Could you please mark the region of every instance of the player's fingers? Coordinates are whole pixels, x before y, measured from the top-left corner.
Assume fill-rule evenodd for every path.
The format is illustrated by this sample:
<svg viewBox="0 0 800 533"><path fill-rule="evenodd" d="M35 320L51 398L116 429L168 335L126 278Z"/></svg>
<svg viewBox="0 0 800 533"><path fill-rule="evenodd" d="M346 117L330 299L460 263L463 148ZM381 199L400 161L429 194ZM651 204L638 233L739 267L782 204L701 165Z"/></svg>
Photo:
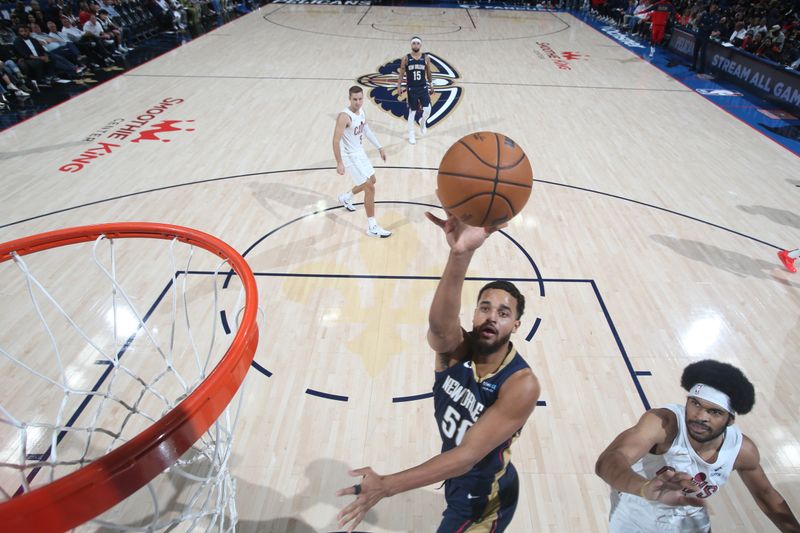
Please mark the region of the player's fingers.
<svg viewBox="0 0 800 533"><path fill-rule="evenodd" d="M364 476L371 472L372 471L371 467L363 467L358 469L354 469L349 472L350 475L355 477L358 476Z"/></svg>
<svg viewBox="0 0 800 533"><path fill-rule="evenodd" d="M355 488L354 486L351 486L343 488L337 490L336 492L336 496L356 495L355 494Z"/></svg>
<svg viewBox="0 0 800 533"><path fill-rule="evenodd" d="M340 511L337 515L337 519L340 525L343 525L349 521L351 516L356 510L360 505L359 500L357 499L351 503Z"/></svg>
<svg viewBox="0 0 800 533"><path fill-rule="evenodd" d="M699 498L689 497L681 497L679 500L679 505L686 505L698 507L704 507L706 504L705 500Z"/></svg>
<svg viewBox="0 0 800 533"><path fill-rule="evenodd" d="M425 214L428 219L439 227L444 228L446 221L436 216L431 213L426 211Z"/></svg>
<svg viewBox="0 0 800 533"><path fill-rule="evenodd" d="M364 516L364 513L359 513L352 523L349 525L348 529L348 533L352 533L353 530L359 525L362 520Z"/></svg>

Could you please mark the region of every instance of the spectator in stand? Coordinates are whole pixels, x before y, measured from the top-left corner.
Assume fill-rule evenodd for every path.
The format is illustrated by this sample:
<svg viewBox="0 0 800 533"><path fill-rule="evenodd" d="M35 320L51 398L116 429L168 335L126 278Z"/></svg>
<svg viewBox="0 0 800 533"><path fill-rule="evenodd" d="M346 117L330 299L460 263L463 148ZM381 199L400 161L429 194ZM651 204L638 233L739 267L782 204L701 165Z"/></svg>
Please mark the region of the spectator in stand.
<svg viewBox="0 0 800 533"><path fill-rule="evenodd" d="M777 62L779 56L779 52L776 49L775 45L770 37L765 37L762 44L756 52L756 55Z"/></svg>
<svg viewBox="0 0 800 533"><path fill-rule="evenodd" d="M90 18L94 11L92 10L87 2L81 2L79 5L79 12L78 17L79 24L82 28Z"/></svg>
<svg viewBox="0 0 800 533"><path fill-rule="evenodd" d="M62 75L66 77L77 78L79 74L75 65L59 55L49 55L38 41L30 36L30 28L21 24L17 29L18 36L14 43L14 49L20 57L20 67L32 80L41 80L45 86L52 81L59 83L69 83L68 79L57 77Z"/></svg>
<svg viewBox="0 0 800 533"><path fill-rule="evenodd" d="M111 52L105 44L102 39L92 34L74 27L67 17L61 20L63 25L61 32L57 35L74 43L82 53L93 59L93 62L110 66L114 64L114 60L111 56ZM56 27L54 23L50 22L49 25ZM51 34L54 30L51 27Z"/></svg>
<svg viewBox="0 0 800 533"><path fill-rule="evenodd" d="M754 35L750 41L747 41L747 37L745 43L743 43L743 49L748 52L754 54L759 50L763 43L763 38L765 34L763 32L759 32Z"/></svg>
<svg viewBox="0 0 800 533"><path fill-rule="evenodd" d="M773 47L777 49L778 53L782 51L785 41L785 35L781 30L781 26L776 24L772 26L770 31L767 35L772 41Z"/></svg>
<svg viewBox="0 0 800 533"><path fill-rule="evenodd" d="M728 41L731 44L736 47L741 47L744 41L747 31L745 28L744 22L740 21L736 23L735 28Z"/></svg>
<svg viewBox="0 0 800 533"><path fill-rule="evenodd" d="M765 18L759 18L754 18L750 28L753 30L754 34L762 33L766 34L767 31L766 20Z"/></svg>
<svg viewBox="0 0 800 533"><path fill-rule="evenodd" d="M104 31L102 26L97 19L96 15L92 12L88 21L83 25L83 32L91 34L101 39L107 45L114 49L112 55L122 56L124 53L122 50L115 46L115 39L113 35Z"/></svg>
<svg viewBox="0 0 800 533"><path fill-rule="evenodd" d="M81 61L82 55L77 47L69 41L66 41L59 36L53 37L46 33L44 33L39 25L35 23L31 25L31 36L39 41L46 52L60 55L76 65Z"/></svg>
<svg viewBox="0 0 800 533"><path fill-rule="evenodd" d="M124 53L126 53L132 50L123 44L123 32L122 28L115 24L110 17L108 11L101 9L98 12L97 21L100 25L103 32L112 36L115 41L117 48Z"/></svg>

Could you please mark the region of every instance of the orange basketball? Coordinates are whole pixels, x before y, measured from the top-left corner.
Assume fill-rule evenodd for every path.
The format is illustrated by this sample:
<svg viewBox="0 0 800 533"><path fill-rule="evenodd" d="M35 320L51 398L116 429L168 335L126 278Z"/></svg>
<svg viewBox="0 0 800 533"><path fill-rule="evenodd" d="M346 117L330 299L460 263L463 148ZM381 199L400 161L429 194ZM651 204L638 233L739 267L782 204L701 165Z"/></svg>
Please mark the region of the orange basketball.
<svg viewBox="0 0 800 533"><path fill-rule="evenodd" d="M530 196L533 179L531 164L522 149L510 137L492 132L478 132L463 137L450 147L441 161L438 173L438 195L444 209L453 214L469 225L488 227L505 223L521 211Z"/></svg>

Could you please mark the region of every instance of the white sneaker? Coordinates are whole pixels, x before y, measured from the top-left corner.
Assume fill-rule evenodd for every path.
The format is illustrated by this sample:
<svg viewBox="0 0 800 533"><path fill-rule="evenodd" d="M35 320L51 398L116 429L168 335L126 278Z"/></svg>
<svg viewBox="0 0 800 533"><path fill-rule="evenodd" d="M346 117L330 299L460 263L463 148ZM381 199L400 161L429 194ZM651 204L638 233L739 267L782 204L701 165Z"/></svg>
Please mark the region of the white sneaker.
<svg viewBox="0 0 800 533"><path fill-rule="evenodd" d="M375 237L386 238L392 235L392 232L388 231L384 229L378 225L375 226L366 230L367 235L371 237Z"/></svg>
<svg viewBox="0 0 800 533"><path fill-rule="evenodd" d="M652 57L654 56L655 48L651 46L649 56Z"/></svg>
<svg viewBox="0 0 800 533"><path fill-rule="evenodd" d="M342 194L338 196L338 199L343 206L350 212L354 212L356 209L353 205L350 200L347 199L346 194Z"/></svg>
<svg viewBox="0 0 800 533"><path fill-rule="evenodd" d="M410 144L414 145L416 144L416 140L414 135L412 133L410 136L409 134L408 140Z"/></svg>

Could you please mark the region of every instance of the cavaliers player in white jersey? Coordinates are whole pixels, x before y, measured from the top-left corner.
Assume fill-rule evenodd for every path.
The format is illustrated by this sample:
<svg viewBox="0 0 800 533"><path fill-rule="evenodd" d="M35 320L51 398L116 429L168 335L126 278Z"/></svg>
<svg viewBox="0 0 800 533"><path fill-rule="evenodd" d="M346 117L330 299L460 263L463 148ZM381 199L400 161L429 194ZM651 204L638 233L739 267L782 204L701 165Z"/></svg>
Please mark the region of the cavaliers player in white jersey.
<svg viewBox="0 0 800 533"><path fill-rule="evenodd" d="M689 392L686 405L673 404L647 411L633 427L618 435L600 456L596 464L596 473L613 488L609 529L613 533L659 532L711 532L711 525L705 506L706 499L718 492L735 469L759 507L781 532L800 532L800 525L784 499L771 484L760 464L759 452L755 444L734 425L736 414L745 414L752 409L755 399L753 386L738 368L713 360L703 360L685 367L680 385Z"/></svg>
<svg viewBox="0 0 800 533"><path fill-rule="evenodd" d="M365 114L362 108L364 99L363 90L358 86L352 86L349 90L349 105L338 114L333 139L333 150L337 165L337 174L344 175L346 170L353 180L354 187L340 195L338 199L348 211L356 211L351 201L354 195L364 192L364 204L368 222L367 235L373 237L387 238L393 234L379 226L374 217L374 203L376 178L373 167L364 151L363 142L365 136L379 151L381 159L386 162L385 151L367 124Z"/></svg>

